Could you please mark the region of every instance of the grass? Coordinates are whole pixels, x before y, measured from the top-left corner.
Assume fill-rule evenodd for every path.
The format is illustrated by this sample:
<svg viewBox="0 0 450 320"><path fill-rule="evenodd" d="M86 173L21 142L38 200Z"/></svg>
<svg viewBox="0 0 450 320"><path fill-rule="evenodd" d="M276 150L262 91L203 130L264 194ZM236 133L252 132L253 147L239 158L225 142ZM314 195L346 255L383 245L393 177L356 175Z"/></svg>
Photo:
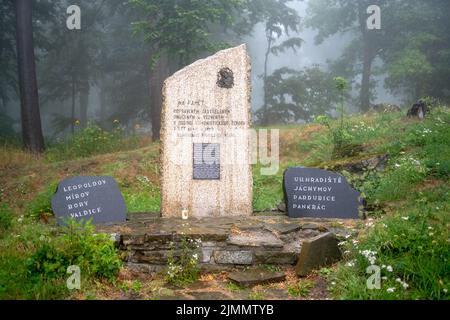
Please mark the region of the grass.
<svg viewBox="0 0 450 320"><path fill-rule="evenodd" d="M450 115L447 108L434 108L434 112L424 121L409 120L399 113L351 116L347 119L351 143L362 145L364 150L358 155L333 160L333 148L326 128L318 124L280 126L280 169L276 175L268 176L261 175L261 165L253 166L253 207L255 211L272 210L283 200L282 179L283 171L290 166L303 166L327 168L386 153L390 156L386 169L381 172L371 170L357 174L342 172L365 197L371 210L367 215L374 219L372 227L368 227L355 239L349 239L345 247L345 260L335 268L323 268L319 274L326 279L335 299L449 299L449 223L450 125ZM144 137L126 145L127 139L117 134L107 135L108 146L97 148L96 136L103 136L103 132L92 130L60 145L52 145L44 155L37 157L23 151L15 144L5 143L0 149L0 298L51 299L74 296L73 292L68 291L62 277L43 277L49 272L37 271L31 278L29 261L37 259L36 252L44 252L42 236L58 243L61 236L48 218L51 214L50 199L58 181L73 175L111 175L117 180L129 212L160 211L159 166L159 144ZM380 290L369 290L366 285L368 275L366 269L370 263L363 253L365 249L375 253L376 263L381 269L382 278ZM84 297L96 297L97 280L95 275L82 281ZM291 296L307 296L311 287L301 281L288 289ZM62 245L56 245L49 255L59 257ZM243 289L231 283L226 286L231 292ZM136 282L131 289L137 292L140 285ZM393 267L389 273L383 265ZM264 266L270 270L274 266Z"/></svg>
<svg viewBox="0 0 450 320"><path fill-rule="evenodd" d="M340 264L335 274L329 275L335 285L332 290L335 297L346 299L449 299L448 290L450 286L450 255L449 234L450 218L448 214L450 207L448 200L450 193L449 185L440 185L420 192L414 192L408 198L408 205L395 210L392 214L379 220L358 239L359 243L354 244L349 241L346 246L350 253L346 261ZM381 268L381 285L379 289L369 290L366 285L368 276L365 269L371 264L363 253L365 249L374 252L375 264Z"/></svg>
<svg viewBox="0 0 450 320"><path fill-rule="evenodd" d="M247 300L265 300L265 296L263 292L258 291L256 292L252 292L252 293L248 295Z"/></svg>
<svg viewBox="0 0 450 320"><path fill-rule="evenodd" d="M300 281L299 281L295 284L291 286L287 289L289 295L293 297L307 297L310 293L311 290L314 286L314 282L310 280L302 280Z"/></svg>
<svg viewBox="0 0 450 320"><path fill-rule="evenodd" d="M226 284L226 288L230 291L233 292L237 292L246 290L246 288L234 282L229 282Z"/></svg>
<svg viewBox="0 0 450 320"><path fill-rule="evenodd" d="M114 281L121 265L117 252L108 236L93 233L93 228L87 226L71 225L62 232L39 223L33 223L31 218L24 218L14 224L9 234L0 241L0 299L58 299L69 297L72 293L66 286L66 281L69 276L66 272L68 265L79 265L81 272L81 286L86 290L90 290L92 279Z"/></svg>

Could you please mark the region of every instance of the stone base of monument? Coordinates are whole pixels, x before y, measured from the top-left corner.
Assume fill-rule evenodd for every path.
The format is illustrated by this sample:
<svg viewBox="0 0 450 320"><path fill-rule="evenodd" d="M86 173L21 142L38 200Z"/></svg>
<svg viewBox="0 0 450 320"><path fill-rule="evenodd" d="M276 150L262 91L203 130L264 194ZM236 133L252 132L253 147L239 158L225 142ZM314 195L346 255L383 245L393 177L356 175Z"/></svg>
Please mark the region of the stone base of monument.
<svg viewBox="0 0 450 320"><path fill-rule="evenodd" d="M114 234L123 259L130 268L142 272L156 272L164 270L167 266L168 258L174 251L173 247L177 248L183 239L200 239L198 251L202 269L206 271L215 271L230 270L234 268L265 264L292 265L296 264L303 242L329 232L334 233L340 242L347 236L356 232L357 221L353 220L325 219L295 219L279 214L270 212L255 214L249 217L227 217L191 218L184 220L177 218L161 218L159 213L131 213L127 222L119 225L97 227L98 231Z"/></svg>

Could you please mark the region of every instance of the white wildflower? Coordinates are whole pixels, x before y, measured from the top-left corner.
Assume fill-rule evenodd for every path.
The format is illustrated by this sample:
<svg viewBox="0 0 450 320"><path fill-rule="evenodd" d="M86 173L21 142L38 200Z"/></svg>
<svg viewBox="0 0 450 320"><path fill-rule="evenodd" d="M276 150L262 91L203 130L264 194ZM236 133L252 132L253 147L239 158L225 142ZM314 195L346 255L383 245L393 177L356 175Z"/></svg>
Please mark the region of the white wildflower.
<svg viewBox="0 0 450 320"><path fill-rule="evenodd" d="M404 220L406 221L409 220L409 217L405 216L404 216L400 218Z"/></svg>
<svg viewBox="0 0 450 320"><path fill-rule="evenodd" d="M386 267L386 270L389 272L393 272L393 267L389 265L389 266Z"/></svg>
<svg viewBox="0 0 450 320"><path fill-rule="evenodd" d="M369 262L372 265L374 265L376 261L376 257L375 256L377 253L375 251L367 250L362 250L364 251L360 252Z"/></svg>
<svg viewBox="0 0 450 320"><path fill-rule="evenodd" d="M410 286L405 282L403 281L399 278L398 277L395 281L401 284L401 285L405 290Z"/></svg>
<svg viewBox="0 0 450 320"><path fill-rule="evenodd" d="M393 287L389 288L387 290L388 293L393 293L395 290L395 288Z"/></svg>

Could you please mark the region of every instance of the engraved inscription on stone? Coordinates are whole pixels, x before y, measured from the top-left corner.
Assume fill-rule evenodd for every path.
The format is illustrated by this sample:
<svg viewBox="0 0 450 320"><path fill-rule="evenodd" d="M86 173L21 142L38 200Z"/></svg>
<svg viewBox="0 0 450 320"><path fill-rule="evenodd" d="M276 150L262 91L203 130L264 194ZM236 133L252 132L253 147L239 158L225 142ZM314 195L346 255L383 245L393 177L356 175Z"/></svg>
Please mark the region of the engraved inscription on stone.
<svg viewBox="0 0 450 320"><path fill-rule="evenodd" d="M193 180L220 180L220 145L216 143L193 143Z"/></svg>
<svg viewBox="0 0 450 320"><path fill-rule="evenodd" d="M315 168L291 167L284 172L284 190L288 215L294 218L310 217L323 218L358 219L362 205L362 200L359 192L354 189L347 181L344 176L337 173ZM364 216L362 209L360 214Z"/></svg>

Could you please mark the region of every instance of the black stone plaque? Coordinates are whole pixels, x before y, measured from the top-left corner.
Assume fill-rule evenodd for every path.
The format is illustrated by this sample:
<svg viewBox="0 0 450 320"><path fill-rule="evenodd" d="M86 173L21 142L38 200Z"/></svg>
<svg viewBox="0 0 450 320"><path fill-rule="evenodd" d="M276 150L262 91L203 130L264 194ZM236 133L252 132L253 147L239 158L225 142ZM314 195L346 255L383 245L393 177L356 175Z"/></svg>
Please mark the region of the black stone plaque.
<svg viewBox="0 0 450 320"><path fill-rule="evenodd" d="M324 170L312 168L294 167L290 167L284 173L284 193L288 215L295 218L304 217L329 218L358 219L360 210L362 211L362 203L359 192L352 188L347 181L342 175Z"/></svg>
<svg viewBox="0 0 450 320"><path fill-rule="evenodd" d="M126 219L126 208L124 200L116 182L112 177L106 176L79 176L66 179L60 182L54 195L51 202L53 211L55 214L60 225L64 225L66 220L72 218L76 220L88 220L92 218L92 223L96 224L118 222L124 222Z"/></svg>
<svg viewBox="0 0 450 320"><path fill-rule="evenodd" d="M220 145L215 143L193 143L193 180L220 180Z"/></svg>

